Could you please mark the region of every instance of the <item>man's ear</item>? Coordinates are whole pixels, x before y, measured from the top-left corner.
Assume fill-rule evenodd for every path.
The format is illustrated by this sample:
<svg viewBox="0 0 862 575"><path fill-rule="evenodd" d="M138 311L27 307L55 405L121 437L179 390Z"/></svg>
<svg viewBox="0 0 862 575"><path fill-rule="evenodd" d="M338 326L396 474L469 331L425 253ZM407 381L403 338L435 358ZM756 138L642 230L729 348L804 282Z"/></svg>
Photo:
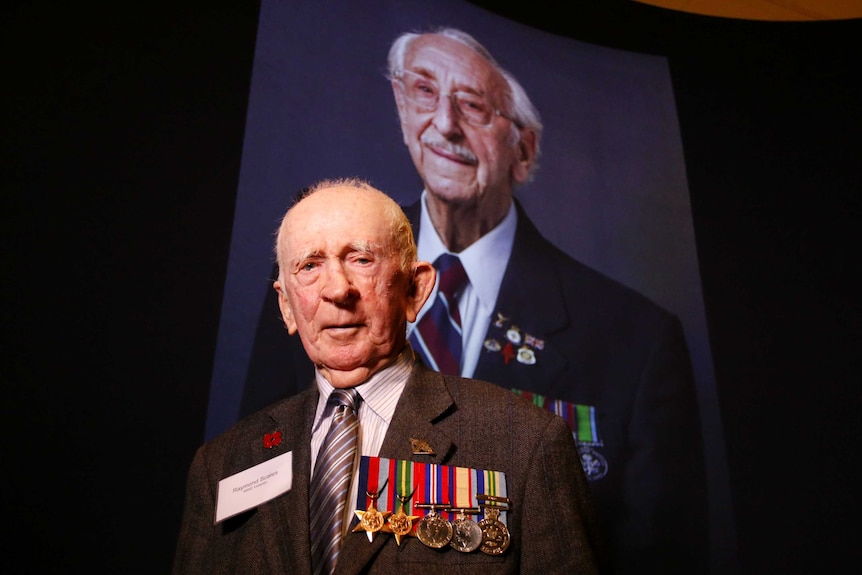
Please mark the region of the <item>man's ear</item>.
<svg viewBox="0 0 862 575"><path fill-rule="evenodd" d="M523 184L528 180L532 167L536 159L537 151L537 141L536 134L532 129L524 128L520 132L520 138L517 147L517 159L513 166L512 173L513 179L518 184Z"/></svg>
<svg viewBox="0 0 862 575"><path fill-rule="evenodd" d="M412 278L408 290L408 298L406 314L407 321L411 323L416 321L420 311L432 292L435 284L437 272L433 265L428 262L420 261L414 264Z"/></svg>
<svg viewBox="0 0 862 575"><path fill-rule="evenodd" d="M278 295L278 302L284 324L290 335L294 335L297 331L297 327L289 301L283 288L279 281L274 281L273 286Z"/></svg>

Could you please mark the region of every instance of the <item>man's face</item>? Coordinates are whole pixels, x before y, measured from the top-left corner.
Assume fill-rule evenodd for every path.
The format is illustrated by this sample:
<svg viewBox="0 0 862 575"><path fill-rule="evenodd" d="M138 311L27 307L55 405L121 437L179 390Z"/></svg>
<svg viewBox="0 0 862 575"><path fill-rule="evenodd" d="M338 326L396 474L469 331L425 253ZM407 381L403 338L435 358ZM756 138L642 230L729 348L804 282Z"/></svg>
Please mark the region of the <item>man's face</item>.
<svg viewBox="0 0 862 575"><path fill-rule="evenodd" d="M288 215L286 232L282 235L282 281L279 302L286 325L291 334L298 332L309 357L335 387L347 387L361 382L395 356L404 346L406 321L416 319L411 313L410 277L399 268L400 260L378 197L366 192L347 188L333 188L318 191L297 204ZM355 374L353 378L339 378L339 373Z"/></svg>
<svg viewBox="0 0 862 575"><path fill-rule="evenodd" d="M490 203L503 202L508 205L514 183L522 183L526 178L524 151L516 136L517 127L506 117L493 116L488 126L477 126L467 122L448 95L454 92L474 95L485 99L492 108L504 110L505 80L491 65L462 43L440 35L426 35L414 40L405 55L404 66L411 78L423 77L435 84L440 95L436 111L422 111L406 97L404 84L398 80L393 80L393 88L398 106L404 139L419 174L430 193L443 200L458 203Z"/></svg>

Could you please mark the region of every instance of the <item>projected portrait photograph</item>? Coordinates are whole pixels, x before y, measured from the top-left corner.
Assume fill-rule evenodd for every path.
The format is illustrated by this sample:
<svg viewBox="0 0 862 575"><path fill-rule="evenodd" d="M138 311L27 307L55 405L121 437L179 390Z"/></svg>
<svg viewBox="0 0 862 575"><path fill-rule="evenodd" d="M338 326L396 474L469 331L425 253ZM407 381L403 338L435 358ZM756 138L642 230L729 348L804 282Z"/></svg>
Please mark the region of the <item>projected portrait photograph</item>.
<svg viewBox="0 0 862 575"><path fill-rule="evenodd" d="M706 572L710 558L733 547L725 458L680 135L668 63L663 57L592 45L533 29L462 1L283 2L262 1L231 244L209 402L206 437L214 437L242 417L313 385L314 370L300 343L283 325L273 284L277 273L272 246L279 218L306 186L325 178L360 177L394 197L411 221L421 260L435 263L439 283L408 334L414 352L433 370L490 381L562 416L569 424L594 495L613 573L659 568L664 572ZM435 313L456 322L461 345L446 348Z"/></svg>

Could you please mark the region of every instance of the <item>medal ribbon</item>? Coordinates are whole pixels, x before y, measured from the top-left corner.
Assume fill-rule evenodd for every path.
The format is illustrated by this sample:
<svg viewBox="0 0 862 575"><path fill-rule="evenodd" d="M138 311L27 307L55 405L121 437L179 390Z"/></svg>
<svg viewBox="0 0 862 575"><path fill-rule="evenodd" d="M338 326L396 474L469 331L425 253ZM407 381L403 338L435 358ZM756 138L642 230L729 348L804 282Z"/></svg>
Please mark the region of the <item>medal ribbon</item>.
<svg viewBox="0 0 862 575"><path fill-rule="evenodd" d="M366 509L372 501L365 492L376 493L384 485L375 506L379 511L395 513L401 508L397 496L407 497L415 488L413 495L404 506L404 512L409 515L424 516L430 510L415 507L416 503L446 504L454 508L469 508L478 507L477 492L495 496L507 497L505 472L433 464L366 456L361 457L359 471L359 487L357 491L357 509ZM441 515L453 521L457 514L438 510ZM500 521L506 524L505 513L501 513Z"/></svg>
<svg viewBox="0 0 862 575"><path fill-rule="evenodd" d="M516 389L511 390L518 395L528 400L533 404L552 412L561 417L566 421L576 440L579 444L596 445L603 445L600 437L596 420L596 411L594 406L574 403L562 400L551 400L542 395Z"/></svg>
<svg viewBox="0 0 862 575"><path fill-rule="evenodd" d="M385 467L379 458L370 458L362 457L360 461L360 473L356 501L356 510L365 510L373 502L372 498L368 496L368 493L376 494L382 481L388 476L388 472L384 469L381 473L381 467ZM379 510L382 510L381 506L384 493L381 493L380 497L374 506ZM384 488L384 492L389 486L388 481Z"/></svg>
<svg viewBox="0 0 862 575"><path fill-rule="evenodd" d="M381 495L381 505L386 505L386 509L395 513L402 509L401 503L398 497L409 497L414 490L414 486L412 481L413 471L413 467L409 461L403 460L384 460L381 461L388 461L388 469L389 477L394 479L387 483L393 485L393 489L387 489L387 497L384 499ZM405 504L403 510L405 514L412 515L411 510L415 492Z"/></svg>

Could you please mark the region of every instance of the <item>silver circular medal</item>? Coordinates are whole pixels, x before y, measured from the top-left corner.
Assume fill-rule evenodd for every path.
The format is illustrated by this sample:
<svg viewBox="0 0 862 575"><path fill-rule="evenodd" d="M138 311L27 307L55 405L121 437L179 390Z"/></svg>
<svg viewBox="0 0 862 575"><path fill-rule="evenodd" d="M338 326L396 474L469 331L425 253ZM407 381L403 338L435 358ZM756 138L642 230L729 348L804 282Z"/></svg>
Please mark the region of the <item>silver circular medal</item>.
<svg viewBox="0 0 862 575"><path fill-rule="evenodd" d="M472 552L479 548L482 543L483 533L477 522L465 516L460 516L452 523L453 534L450 546L461 552L468 553Z"/></svg>
<svg viewBox="0 0 862 575"><path fill-rule="evenodd" d="M419 521L416 530L416 534L419 540L428 547L439 549L445 546L451 541L453 534L453 526L433 509Z"/></svg>

